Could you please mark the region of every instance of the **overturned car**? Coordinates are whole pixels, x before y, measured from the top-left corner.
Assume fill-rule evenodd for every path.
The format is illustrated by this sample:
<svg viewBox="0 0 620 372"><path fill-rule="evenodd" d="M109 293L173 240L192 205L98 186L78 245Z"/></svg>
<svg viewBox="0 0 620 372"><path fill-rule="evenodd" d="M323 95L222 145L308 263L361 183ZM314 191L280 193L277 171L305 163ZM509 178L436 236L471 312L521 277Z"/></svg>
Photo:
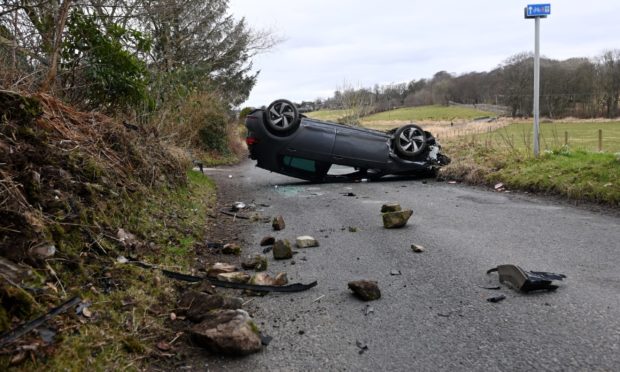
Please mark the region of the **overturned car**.
<svg viewBox="0 0 620 372"><path fill-rule="evenodd" d="M254 110L246 118L247 135L246 142L252 159L257 160L257 166L267 170L302 179L317 182L329 181L329 168L335 164L354 168L358 171L345 175L350 178L362 178L377 179L386 175L421 175L432 174L440 167L449 163L450 159L441 152L441 147L432 135L415 124L410 124L385 132L312 119L300 114L294 104L287 100L281 99L273 102L265 109Z"/></svg>

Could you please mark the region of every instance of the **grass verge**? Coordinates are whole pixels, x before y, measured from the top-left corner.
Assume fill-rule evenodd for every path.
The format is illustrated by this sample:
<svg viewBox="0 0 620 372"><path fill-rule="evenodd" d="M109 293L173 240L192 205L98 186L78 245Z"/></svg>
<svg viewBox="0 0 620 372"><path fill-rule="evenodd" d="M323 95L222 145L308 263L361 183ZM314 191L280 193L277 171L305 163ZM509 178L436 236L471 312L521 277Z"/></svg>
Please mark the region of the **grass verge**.
<svg viewBox="0 0 620 372"><path fill-rule="evenodd" d="M620 158L617 154L588 152L580 149L572 150L568 147L561 147L554 150L547 150L538 158L533 157L529 151L513 147L489 146L478 142L474 139L468 142L462 140L454 139L444 143L444 148L454 161L440 171L444 178L464 181L472 184L491 185L501 182L509 189L522 190L532 192L559 195L569 199L599 203L615 207L620 206Z"/></svg>
<svg viewBox="0 0 620 372"><path fill-rule="evenodd" d="M45 312L44 303L58 303L73 296L79 296L89 304L90 316L77 315L72 310L47 322L46 327L56 334L52 344L43 344L35 332L19 339L18 354L12 353L0 356L0 369L5 370L11 366L17 370L37 370L44 366L46 370L65 370L69 371L142 369L144 363L172 357L156 347L159 341L171 342L177 336L166 323L175 307L177 293L175 283L155 272L117 262L118 255L130 256L174 270L189 272L195 257L195 247L203 242L206 215L215 203L215 184L199 172L188 171L188 185L175 188L160 187L147 192L121 196L116 200L97 205L88 219L98 233L90 237L77 233L67 234L59 238L59 254L46 261L46 265L34 268L28 286L32 288L40 288L32 315L22 321ZM119 228L136 236L122 243L114 231Z"/></svg>

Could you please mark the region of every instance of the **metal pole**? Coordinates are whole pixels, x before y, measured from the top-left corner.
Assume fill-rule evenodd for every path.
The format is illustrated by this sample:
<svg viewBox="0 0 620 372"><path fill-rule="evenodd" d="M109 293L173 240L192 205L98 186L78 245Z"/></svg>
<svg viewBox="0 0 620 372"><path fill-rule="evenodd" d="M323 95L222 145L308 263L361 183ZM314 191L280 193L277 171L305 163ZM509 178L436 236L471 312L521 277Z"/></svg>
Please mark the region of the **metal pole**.
<svg viewBox="0 0 620 372"><path fill-rule="evenodd" d="M534 131L534 136L533 140L534 144L534 153L535 157L539 157L539 97L540 75L540 43L539 39L540 33L540 17L535 17L535 45L534 68L534 95L533 99Z"/></svg>

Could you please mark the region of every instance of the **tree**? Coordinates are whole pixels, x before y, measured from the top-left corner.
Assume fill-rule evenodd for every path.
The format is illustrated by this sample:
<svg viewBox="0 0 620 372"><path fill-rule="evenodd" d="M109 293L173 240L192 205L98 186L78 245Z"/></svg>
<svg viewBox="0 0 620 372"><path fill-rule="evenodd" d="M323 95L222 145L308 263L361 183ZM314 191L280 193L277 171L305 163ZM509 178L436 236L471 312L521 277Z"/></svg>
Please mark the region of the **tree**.
<svg viewBox="0 0 620 372"><path fill-rule="evenodd" d="M613 118L618 116L618 101L620 98L620 50L605 51L602 56L599 56L597 68L597 84L599 87L603 96L602 99L602 103L604 107L605 115L609 118Z"/></svg>

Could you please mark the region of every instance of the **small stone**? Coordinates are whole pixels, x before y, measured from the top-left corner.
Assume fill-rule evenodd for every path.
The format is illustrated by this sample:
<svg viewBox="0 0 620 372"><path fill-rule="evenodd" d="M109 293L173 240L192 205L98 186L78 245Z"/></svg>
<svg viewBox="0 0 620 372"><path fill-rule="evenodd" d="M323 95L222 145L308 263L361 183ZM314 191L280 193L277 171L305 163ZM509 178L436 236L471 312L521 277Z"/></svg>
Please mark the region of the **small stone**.
<svg viewBox="0 0 620 372"><path fill-rule="evenodd" d="M219 263L215 263L209 267L208 266L207 272L207 276L211 277L215 277L219 274L224 273L236 272L236 267L233 265L225 263L223 263L217 262Z"/></svg>
<svg viewBox="0 0 620 372"><path fill-rule="evenodd" d="M405 210L403 211L391 212L387 212L382 214L384 228L399 228L405 226L408 220L412 214L412 210Z"/></svg>
<svg viewBox="0 0 620 372"><path fill-rule="evenodd" d="M275 238L272 236L266 236L264 237L263 237L260 243L260 246L264 246L273 245L275 242Z"/></svg>
<svg viewBox="0 0 620 372"><path fill-rule="evenodd" d="M311 236L300 236L296 238L296 246L299 248L304 248L315 247L319 246L319 244L317 240Z"/></svg>
<svg viewBox="0 0 620 372"><path fill-rule="evenodd" d="M412 251L417 253L421 253L425 251L425 248L423 246L415 244L412 244L411 247Z"/></svg>
<svg viewBox="0 0 620 372"><path fill-rule="evenodd" d="M287 274L284 272L280 272L276 274L275 278L271 276L267 273L262 272L256 274L251 277L248 283L256 285L273 286L279 286L286 285L288 282Z"/></svg>
<svg viewBox="0 0 620 372"><path fill-rule="evenodd" d="M378 300L381 296L377 281L363 280L357 281L352 281L348 283L348 287L353 291L356 296L365 301Z"/></svg>
<svg viewBox="0 0 620 372"><path fill-rule="evenodd" d="M55 245L51 244L46 244L44 245L36 246L32 248L30 248L29 253L30 256L36 258L41 259L45 259L50 258L54 256L56 252L56 248Z"/></svg>
<svg viewBox="0 0 620 372"><path fill-rule="evenodd" d="M399 203L394 203L396 202L392 203L387 203L382 205L381 209L381 213L394 212L396 212L401 211L401 207Z"/></svg>
<svg viewBox="0 0 620 372"><path fill-rule="evenodd" d="M285 227L285 223L283 218L280 214L279 216L273 218L272 225L272 226L275 231L279 231L284 229Z"/></svg>
<svg viewBox="0 0 620 372"><path fill-rule="evenodd" d="M230 273L222 273L217 275L217 279L228 282L237 283L246 283L250 280L250 275L244 272L234 272Z"/></svg>
<svg viewBox="0 0 620 372"><path fill-rule="evenodd" d="M202 322L191 328L190 333L193 341L198 345L214 353L221 353L235 355L245 355L257 352L261 350L262 344L258 328L246 311L238 309L236 310L220 310L209 313Z"/></svg>
<svg viewBox="0 0 620 372"><path fill-rule="evenodd" d="M223 246L222 251L223 254L237 255L238 256L241 252L241 248L239 244L235 243L228 243Z"/></svg>
<svg viewBox="0 0 620 372"><path fill-rule="evenodd" d="M241 309L243 301L241 298L225 296L218 294L211 295L206 293L191 290L184 293L179 303L179 312L185 311L187 318L194 322L201 322L212 310L219 309Z"/></svg>
<svg viewBox="0 0 620 372"><path fill-rule="evenodd" d="M357 227L349 226L348 229L349 232L358 232L358 228Z"/></svg>
<svg viewBox="0 0 620 372"><path fill-rule="evenodd" d="M268 266L268 260L264 255L258 254L248 256L243 260L241 264L242 268L247 269L252 269L258 271L265 271Z"/></svg>
<svg viewBox="0 0 620 372"><path fill-rule="evenodd" d="M283 259L289 259L293 256L290 242L286 239L281 239L283 240L277 240L274 245L273 248L273 255L274 259L278 260Z"/></svg>

